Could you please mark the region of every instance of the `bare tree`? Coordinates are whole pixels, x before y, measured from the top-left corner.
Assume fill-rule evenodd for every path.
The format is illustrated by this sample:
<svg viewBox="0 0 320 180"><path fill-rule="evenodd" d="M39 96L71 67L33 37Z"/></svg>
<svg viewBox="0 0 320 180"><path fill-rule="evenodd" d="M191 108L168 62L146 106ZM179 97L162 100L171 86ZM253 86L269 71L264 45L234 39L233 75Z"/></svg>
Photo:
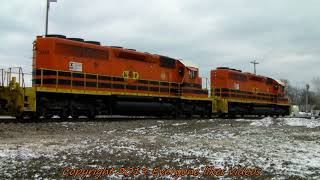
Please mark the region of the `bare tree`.
<svg viewBox="0 0 320 180"><path fill-rule="evenodd" d="M293 104L299 105L301 104L302 96L303 95L302 90L297 87L292 86L289 80L285 79L281 79L285 84L285 93L288 98L290 103Z"/></svg>
<svg viewBox="0 0 320 180"><path fill-rule="evenodd" d="M316 93L320 93L320 77L315 77L314 79L313 77L312 84L313 86L316 92Z"/></svg>
<svg viewBox="0 0 320 180"><path fill-rule="evenodd" d="M315 105L316 105L314 109L320 110L320 77L315 77L314 79L313 77L312 84L314 88L312 89L314 89L316 94L315 95Z"/></svg>
<svg viewBox="0 0 320 180"><path fill-rule="evenodd" d="M302 108L300 109L305 109L306 95L307 91L305 87L292 86L292 85L289 80L285 79L281 79L285 84L285 93L288 98L290 103L293 104L297 105ZM308 95L308 103L313 109L320 110L320 77L315 77L317 78L313 78L312 83L311 90L309 90Z"/></svg>

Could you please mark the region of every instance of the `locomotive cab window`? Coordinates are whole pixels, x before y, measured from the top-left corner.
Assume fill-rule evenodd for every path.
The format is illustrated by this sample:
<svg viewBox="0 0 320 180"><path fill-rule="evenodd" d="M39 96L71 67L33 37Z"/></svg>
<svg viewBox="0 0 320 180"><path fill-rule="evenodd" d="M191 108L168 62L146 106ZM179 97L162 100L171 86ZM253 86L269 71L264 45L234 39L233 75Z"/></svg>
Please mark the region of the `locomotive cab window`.
<svg viewBox="0 0 320 180"><path fill-rule="evenodd" d="M189 79L195 79L197 76L197 71L189 70Z"/></svg>
<svg viewBox="0 0 320 180"><path fill-rule="evenodd" d="M184 68L182 67L180 67L178 73L179 71L179 74L182 78L184 75Z"/></svg>
<svg viewBox="0 0 320 180"><path fill-rule="evenodd" d="M285 88L284 90L284 86L280 86L280 92L284 92Z"/></svg>

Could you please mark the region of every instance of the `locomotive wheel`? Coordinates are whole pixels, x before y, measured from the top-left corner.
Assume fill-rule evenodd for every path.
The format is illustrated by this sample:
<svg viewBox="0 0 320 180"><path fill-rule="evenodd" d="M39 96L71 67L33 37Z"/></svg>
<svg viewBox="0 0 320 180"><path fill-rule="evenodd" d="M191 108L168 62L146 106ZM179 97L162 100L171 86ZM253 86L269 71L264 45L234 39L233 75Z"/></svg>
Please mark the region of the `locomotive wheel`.
<svg viewBox="0 0 320 180"><path fill-rule="evenodd" d="M90 120L94 120L95 118L95 114L90 114L92 113L88 114L87 113L87 118Z"/></svg>
<svg viewBox="0 0 320 180"><path fill-rule="evenodd" d="M54 116L50 114L46 114L42 117L44 117L44 119L48 120L52 118Z"/></svg>
<svg viewBox="0 0 320 180"><path fill-rule="evenodd" d="M79 115L71 113L71 115L70 113L71 119L75 120L79 119Z"/></svg>
<svg viewBox="0 0 320 180"><path fill-rule="evenodd" d="M234 114L229 114L229 116L228 114L226 118L233 119L237 118L236 117L236 115Z"/></svg>
<svg viewBox="0 0 320 180"><path fill-rule="evenodd" d="M42 114L43 118L46 119L51 119L53 116L54 115L49 112L45 110L44 110Z"/></svg>
<svg viewBox="0 0 320 180"><path fill-rule="evenodd" d="M76 110L72 109L70 111L70 116L71 116L73 120L75 120L79 119L79 115L80 116L77 112Z"/></svg>
<svg viewBox="0 0 320 180"><path fill-rule="evenodd" d="M208 112L206 117L210 119L212 118L212 113L210 112Z"/></svg>
<svg viewBox="0 0 320 180"><path fill-rule="evenodd" d="M157 114L156 117L159 118L164 118L164 115L162 114Z"/></svg>
<svg viewBox="0 0 320 180"><path fill-rule="evenodd" d="M173 119L177 119L181 117L181 111L180 110L176 108L175 111L172 112L171 116Z"/></svg>
<svg viewBox="0 0 320 180"><path fill-rule="evenodd" d="M229 115L224 113L218 115L219 117L220 118L225 119L229 117Z"/></svg>
<svg viewBox="0 0 320 180"><path fill-rule="evenodd" d="M51 119L52 115L53 116L46 108L47 107L43 107L41 105L38 112L40 112L36 115L39 117L39 120L41 116L45 119Z"/></svg>
<svg viewBox="0 0 320 180"><path fill-rule="evenodd" d="M79 119L79 116L77 115L72 115L72 119L75 120Z"/></svg>
<svg viewBox="0 0 320 180"><path fill-rule="evenodd" d="M67 120L69 118L69 114L66 112L64 111L60 113L59 116L61 120Z"/></svg>
<svg viewBox="0 0 320 180"><path fill-rule="evenodd" d="M40 115L39 114L35 112L35 113L30 114L30 120L29 118L30 122L40 122L41 121L40 117L42 116Z"/></svg>
<svg viewBox="0 0 320 180"><path fill-rule="evenodd" d="M19 115L15 117L17 122L23 122L24 118L25 117L21 114L22 115Z"/></svg>
<svg viewBox="0 0 320 180"><path fill-rule="evenodd" d="M185 116L187 119L191 119L193 115L193 112L191 111L189 112L185 112Z"/></svg>
<svg viewBox="0 0 320 180"><path fill-rule="evenodd" d="M205 111L201 111L203 112L200 112L200 118L205 118L207 113Z"/></svg>
<svg viewBox="0 0 320 180"><path fill-rule="evenodd" d="M89 109L90 110L86 113L88 114L86 115L89 120L91 120L95 119L95 115L96 116L94 107L90 106Z"/></svg>

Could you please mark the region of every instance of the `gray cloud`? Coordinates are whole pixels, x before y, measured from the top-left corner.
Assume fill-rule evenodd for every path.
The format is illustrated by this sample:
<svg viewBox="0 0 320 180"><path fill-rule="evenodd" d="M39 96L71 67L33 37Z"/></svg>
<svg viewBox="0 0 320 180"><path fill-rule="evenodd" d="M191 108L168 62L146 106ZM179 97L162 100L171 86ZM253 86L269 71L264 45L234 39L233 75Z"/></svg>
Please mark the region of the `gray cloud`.
<svg viewBox="0 0 320 180"><path fill-rule="evenodd" d="M51 3L49 29L50 33L64 34L70 37L79 37L89 40L97 40L106 45L118 45L157 54L161 54L192 61L200 66L202 74L207 76L209 71L219 66L227 66L249 71L253 69L249 62L256 58L259 62L258 72L269 77L289 79L293 84L310 82L314 76L320 76L318 68L320 64L319 38L320 26L318 22L320 14L318 10L320 1L314 0L303 2L298 0L268 1L242 0L233 1L229 0L220 1L216 0L163 0L159 1L151 0L124 0L120 1L112 0L105 1L101 0L93 0L89 1L81 0L74 1L58 0L58 3ZM0 35L2 44L0 48L0 66L6 67L12 64L22 65L27 71L31 72L32 42L37 35L44 34L45 6L45 1L31 0L26 1L12 0L5 0L0 9Z"/></svg>

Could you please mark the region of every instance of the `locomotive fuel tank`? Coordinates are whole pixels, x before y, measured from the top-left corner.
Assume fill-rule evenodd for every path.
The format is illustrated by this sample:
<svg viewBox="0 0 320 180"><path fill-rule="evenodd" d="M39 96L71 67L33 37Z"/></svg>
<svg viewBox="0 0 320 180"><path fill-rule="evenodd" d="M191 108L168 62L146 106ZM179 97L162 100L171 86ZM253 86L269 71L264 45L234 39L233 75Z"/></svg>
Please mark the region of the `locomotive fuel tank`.
<svg viewBox="0 0 320 180"><path fill-rule="evenodd" d="M174 111L175 108L174 105L170 104L171 103L151 102L138 102L122 101L118 101L113 104L113 113L128 115L155 115L170 114L170 112Z"/></svg>
<svg viewBox="0 0 320 180"><path fill-rule="evenodd" d="M175 105L170 102L163 102L161 98L150 97L136 96L117 96L113 98L112 113L118 114L131 115L156 115L169 114L175 110Z"/></svg>

